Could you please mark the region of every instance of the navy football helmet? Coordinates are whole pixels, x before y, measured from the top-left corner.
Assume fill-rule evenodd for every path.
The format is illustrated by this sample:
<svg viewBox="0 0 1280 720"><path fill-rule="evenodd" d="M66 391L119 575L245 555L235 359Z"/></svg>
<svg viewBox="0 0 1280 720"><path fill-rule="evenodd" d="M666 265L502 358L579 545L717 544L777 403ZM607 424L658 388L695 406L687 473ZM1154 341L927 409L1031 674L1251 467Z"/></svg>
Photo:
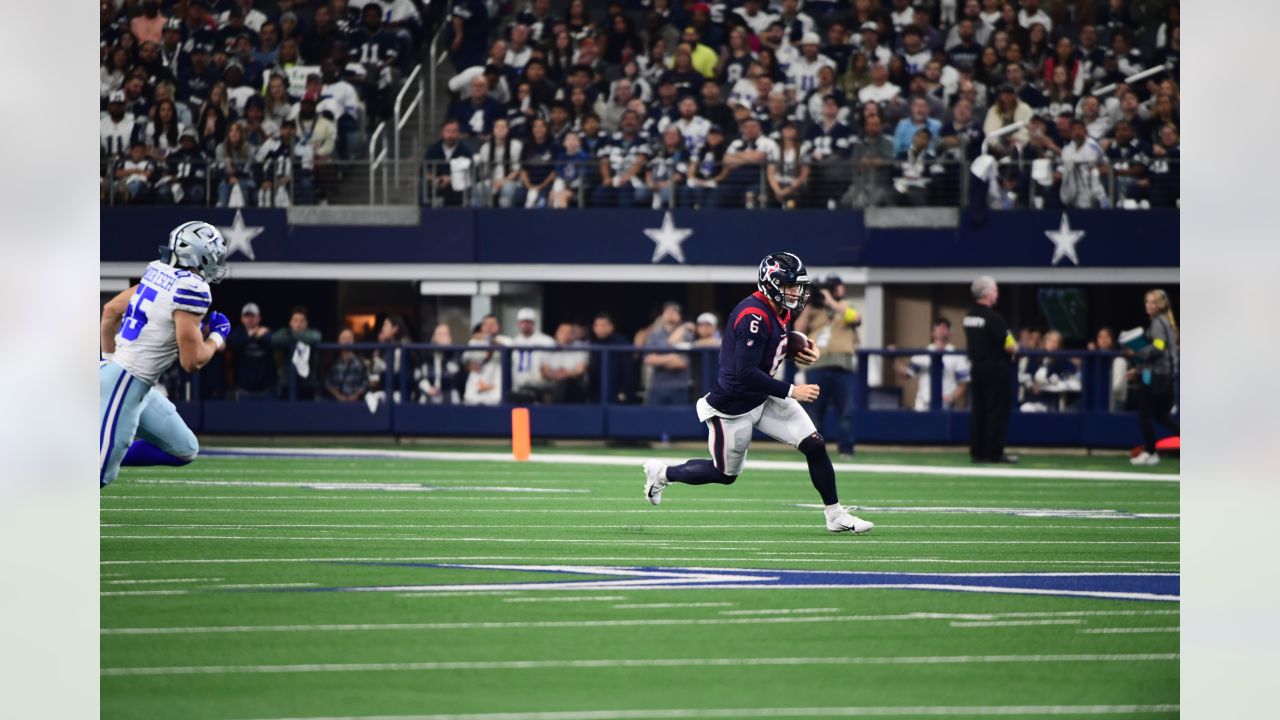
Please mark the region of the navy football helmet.
<svg viewBox="0 0 1280 720"><path fill-rule="evenodd" d="M798 256L788 252L779 252L768 255L761 261L758 272L758 290L779 306L786 308L794 313L800 313L806 306L811 295L812 281L805 266ZM795 299L789 299L784 291L786 286L797 286L800 292Z"/></svg>

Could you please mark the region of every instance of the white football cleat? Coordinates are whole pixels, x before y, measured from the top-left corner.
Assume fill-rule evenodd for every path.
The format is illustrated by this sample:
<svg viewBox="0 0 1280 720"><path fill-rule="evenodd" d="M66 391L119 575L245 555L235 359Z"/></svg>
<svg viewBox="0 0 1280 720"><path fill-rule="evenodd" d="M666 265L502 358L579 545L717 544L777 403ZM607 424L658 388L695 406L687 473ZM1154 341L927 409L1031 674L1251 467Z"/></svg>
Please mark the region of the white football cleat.
<svg viewBox="0 0 1280 720"><path fill-rule="evenodd" d="M1131 464L1137 466L1154 466L1159 464L1159 457L1157 453L1148 453L1144 451L1138 455L1131 458Z"/></svg>
<svg viewBox="0 0 1280 720"><path fill-rule="evenodd" d="M874 523L859 518L850 514L842 507L837 511L826 511L826 525L828 530L834 533L845 532L850 532L854 534L863 534L869 532L875 527Z"/></svg>
<svg viewBox="0 0 1280 720"><path fill-rule="evenodd" d="M657 460L646 460L643 466L646 478L644 490L645 497L652 505L660 505L662 493L669 483L665 476L666 465Z"/></svg>

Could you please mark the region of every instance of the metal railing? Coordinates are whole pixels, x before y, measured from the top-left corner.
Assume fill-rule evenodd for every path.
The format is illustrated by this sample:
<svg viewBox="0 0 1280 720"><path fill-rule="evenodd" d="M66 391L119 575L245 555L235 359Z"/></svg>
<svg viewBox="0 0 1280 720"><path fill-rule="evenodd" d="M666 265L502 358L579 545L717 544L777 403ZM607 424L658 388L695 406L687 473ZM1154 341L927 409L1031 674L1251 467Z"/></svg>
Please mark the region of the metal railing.
<svg viewBox="0 0 1280 720"><path fill-rule="evenodd" d="M387 187L387 175L384 163L388 154L387 140L385 134L387 124L385 121L379 124L371 136L368 149L369 165L369 205L377 205L376 184L378 170L382 169L382 181L384 204L389 201L389 191Z"/></svg>
<svg viewBox="0 0 1280 720"><path fill-rule="evenodd" d="M425 123L421 115L425 110L423 106L423 99L425 92L423 80L421 76L422 64L417 64L402 85L394 101L393 114L393 123L394 127L393 140L394 157L393 172L394 185L398 189L400 181L400 162L404 157L401 148L401 137L402 131L416 109L419 113L418 132L421 140ZM406 94L416 87L416 91L407 108L403 107Z"/></svg>

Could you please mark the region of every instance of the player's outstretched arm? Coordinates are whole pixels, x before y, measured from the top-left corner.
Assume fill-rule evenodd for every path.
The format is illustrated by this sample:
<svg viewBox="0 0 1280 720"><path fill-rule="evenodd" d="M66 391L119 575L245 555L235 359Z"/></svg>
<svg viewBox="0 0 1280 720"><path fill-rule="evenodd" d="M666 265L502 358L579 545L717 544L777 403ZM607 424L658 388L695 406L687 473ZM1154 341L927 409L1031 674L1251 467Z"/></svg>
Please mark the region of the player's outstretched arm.
<svg viewBox="0 0 1280 720"><path fill-rule="evenodd" d="M123 316L127 309L130 301L137 289L138 285L133 285L116 295L103 306L100 328L100 350L105 356L115 352L115 337L119 330Z"/></svg>
<svg viewBox="0 0 1280 720"><path fill-rule="evenodd" d="M201 316L182 310L175 310L173 314L179 353L179 362L182 368L189 373L194 373L207 364L222 347L225 342L225 336L229 331L229 323L221 313L210 313L211 334L205 339L201 330Z"/></svg>

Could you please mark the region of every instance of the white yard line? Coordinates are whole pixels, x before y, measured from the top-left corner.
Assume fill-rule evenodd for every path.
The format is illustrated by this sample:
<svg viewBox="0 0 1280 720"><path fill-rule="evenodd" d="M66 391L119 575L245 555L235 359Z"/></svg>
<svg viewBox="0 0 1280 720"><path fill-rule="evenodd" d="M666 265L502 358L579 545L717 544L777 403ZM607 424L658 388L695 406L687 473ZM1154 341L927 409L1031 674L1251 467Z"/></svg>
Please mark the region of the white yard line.
<svg viewBox="0 0 1280 720"><path fill-rule="evenodd" d="M642 603L622 604L614 605L613 609L656 609L689 608L728 607L738 604L733 602L697 602L693 603Z"/></svg>
<svg viewBox="0 0 1280 720"><path fill-rule="evenodd" d="M1099 481L1179 482L1180 475L1130 472L951 466L835 463L837 472L879 474L904 474L965 477L1056 478ZM330 457L347 457L468 462L481 461L507 463L515 462L511 454L496 452L454 452L446 451L343 449L316 448L308 449L221 447L218 451L248 453L260 456L266 455ZM638 471L645 458L586 454L533 454L529 463L635 467ZM807 472L807 465L800 461L747 460L746 467L751 470L770 470ZM688 458L660 457L658 459L679 463Z"/></svg>
<svg viewBox="0 0 1280 720"><path fill-rule="evenodd" d="M219 582L225 580L222 578L173 578L171 579L129 579L103 580L102 584L123 585L164 584L200 583L205 582Z"/></svg>
<svg viewBox="0 0 1280 720"><path fill-rule="evenodd" d="M601 596L580 596L558 597L540 598L542 597L526 597L506 598L503 602L514 603L562 602L583 602L612 601L625 600L626 596L619 596L603 595Z"/></svg>
<svg viewBox="0 0 1280 720"><path fill-rule="evenodd" d="M419 508L243 508L213 507L166 507L145 506L141 507L102 507L99 512L192 513L275 514L318 513L374 514L397 513L418 516L431 512L451 515L462 514L482 514L490 516L496 511L491 508L455 508L430 510ZM1178 519L1180 514L1124 513L1112 509L1090 510L1048 510L1037 508L978 507L964 508L912 507L874 508L849 506L854 509L867 512L919 514L981 514L1020 515L1024 517L1052 517L1056 519ZM659 511L649 508L617 508L603 509L581 508L520 508L520 514L607 514L614 516L621 514L642 514L721 515L728 514L769 515L787 514L798 517L804 511L803 506L794 505L772 509L692 508L663 508ZM148 498L154 500L165 500L165 498ZM261 500L272 498L245 498ZM1175 501L1164 504L1177 505ZM1063 513L1058 515L1050 515L1046 513ZM509 503L510 498L501 498Z"/></svg>
<svg viewBox="0 0 1280 720"><path fill-rule="evenodd" d="M632 546L636 542L634 538L616 540L560 538L470 537L423 537L419 535L363 536L201 535L145 535L101 534L100 540L218 540L329 542L370 541L490 543L518 543L569 544L603 546ZM884 545L1142 545L1179 545L1181 541L1067 540L883 540L871 538L867 540L867 544ZM768 545L817 544L830 545L831 539L816 539L809 540L731 540L727 539L711 540L688 539L680 541L680 547L702 544Z"/></svg>
<svg viewBox="0 0 1280 720"><path fill-rule="evenodd" d="M204 523L177 524L165 523L101 523L100 528L221 529L285 528L352 529L491 529L493 524L447 524L424 522L407 524L399 523L380 524L376 523ZM919 529L973 529L1026 530L1062 529L1075 531L1114 530L1151 530L1180 531L1179 525L1050 525L1028 524L903 524L895 523L891 526L894 532ZM579 530L596 529L619 530L619 524L503 524L506 529ZM723 529L739 530L744 526L737 524L646 524L637 527L645 530L658 529L694 530ZM752 529L797 529L796 523L776 524L751 523Z"/></svg>
<svg viewBox="0 0 1280 720"><path fill-rule="evenodd" d="M1173 662L1179 659L1178 653L1131 653L1123 654L961 655L957 656L879 656L712 658L588 659L544 660L456 661L266 665L158 666L103 668L99 673L104 677L137 676L317 673L423 671L503 671L514 670L684 667L738 667L914 665L1137 662Z"/></svg>
<svg viewBox="0 0 1280 720"><path fill-rule="evenodd" d="M1176 626L1170 626L1168 627L1159 627L1097 628L1083 629L1078 632L1092 634L1132 634L1155 633L1180 633L1180 627Z"/></svg>
<svg viewBox="0 0 1280 720"><path fill-rule="evenodd" d="M950 623L951 627L961 628L978 627L1004 627L1027 626L1056 625L1072 625L1084 623L1081 619L1065 618L1061 619L1025 620L981 621L954 621Z"/></svg>
<svg viewBox="0 0 1280 720"><path fill-rule="evenodd" d="M295 482L228 480L166 479L136 478L131 481L142 484L226 487L293 488L317 490L367 490L397 492L438 492L443 491L466 492L539 493L560 493L583 494L591 492L586 489L571 489L537 488L513 486L465 486L431 485L423 483L345 482L327 482L305 481Z"/></svg>
<svg viewBox="0 0 1280 720"><path fill-rule="evenodd" d="M1104 610L1100 611L1060 611L975 614L936 612L866 615L841 615L825 617L675 618L559 621L467 622L286 625L104 628L99 632L103 635L161 635L352 632L463 630L552 629L693 625L698 626L842 622L902 622L956 620L996 620L1001 618L1044 617L1068 616L1072 618L1114 616L1146 616L1179 615L1177 610Z"/></svg>
<svg viewBox="0 0 1280 720"><path fill-rule="evenodd" d="M777 615L791 615L825 613L839 612L840 608L785 608L781 609L767 609L745 610L721 611L719 614L727 616L743 616L758 615L762 616Z"/></svg>
<svg viewBox="0 0 1280 720"><path fill-rule="evenodd" d="M677 720L714 718L881 717L926 716L977 717L981 718L997 716L1126 715L1180 712L1180 704L1160 705L1038 705L1016 706L873 706L762 708L718 708L508 712L503 713L355 716L264 718L259 720Z"/></svg>

